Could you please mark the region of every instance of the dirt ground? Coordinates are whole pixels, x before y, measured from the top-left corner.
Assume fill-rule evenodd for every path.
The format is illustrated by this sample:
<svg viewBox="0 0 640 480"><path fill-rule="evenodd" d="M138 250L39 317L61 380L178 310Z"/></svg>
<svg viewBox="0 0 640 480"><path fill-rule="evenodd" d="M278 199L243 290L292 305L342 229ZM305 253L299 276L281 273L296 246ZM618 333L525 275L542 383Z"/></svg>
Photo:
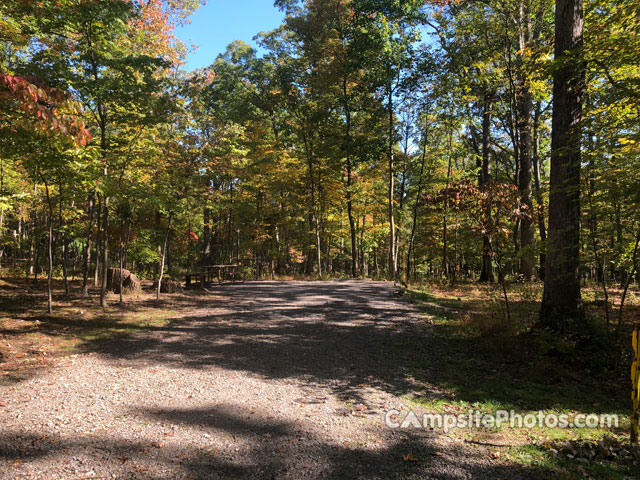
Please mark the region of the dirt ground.
<svg viewBox="0 0 640 480"><path fill-rule="evenodd" d="M209 295L181 296L180 313L166 326L148 326L141 332L124 335L115 340L90 342L85 352L64 357L52 367L40 370L35 375L0 384L0 479L43 478L67 479L98 478L161 479L178 478L227 479L419 479L497 479L540 478L536 473L507 463L493 455L491 446L464 443L435 430L393 430L384 425L384 411L405 405L406 394L430 387L414 381L410 367L417 357L429 357L429 323L392 285L382 282L346 281L342 282L253 282L215 287Z"/></svg>

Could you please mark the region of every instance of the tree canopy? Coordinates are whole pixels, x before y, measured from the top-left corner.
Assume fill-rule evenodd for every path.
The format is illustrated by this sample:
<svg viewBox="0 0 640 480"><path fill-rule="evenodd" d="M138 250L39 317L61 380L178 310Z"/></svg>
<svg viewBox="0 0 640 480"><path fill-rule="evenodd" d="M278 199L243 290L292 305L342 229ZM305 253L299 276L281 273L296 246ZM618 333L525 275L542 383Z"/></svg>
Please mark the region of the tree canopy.
<svg viewBox="0 0 640 480"><path fill-rule="evenodd" d="M579 309L581 280L627 285L636 278L640 229L639 100L638 61L640 8L636 2L557 0L572 18L558 17L549 1L529 0L474 2L428 2L417 0L276 0L285 17L280 27L257 35L263 54L239 40L232 43L203 70L184 72L185 47L172 32L199 4L198 0L26 1L7 0L0 7L0 261L26 277L82 275L85 294L91 284L100 286L104 305L109 266L127 267L143 277L178 277L200 266L241 262L255 277L303 275L383 278L406 282L418 279L500 281L546 279L545 316L565 298L552 298L571 270L572 306Z"/></svg>

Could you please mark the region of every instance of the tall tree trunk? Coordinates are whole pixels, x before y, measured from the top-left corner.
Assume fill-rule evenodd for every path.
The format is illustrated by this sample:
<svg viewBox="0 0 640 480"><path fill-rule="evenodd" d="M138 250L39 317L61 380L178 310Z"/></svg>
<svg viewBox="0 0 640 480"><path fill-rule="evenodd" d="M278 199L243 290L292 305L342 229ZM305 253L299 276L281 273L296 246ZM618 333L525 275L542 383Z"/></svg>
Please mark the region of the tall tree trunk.
<svg viewBox="0 0 640 480"><path fill-rule="evenodd" d="M102 238L102 274L100 294L100 306L104 308L106 305L108 258L108 228L109 206L109 197L105 190L102 196L103 217ZM108 175L109 171L108 167L107 144L107 109L101 98L97 98L96 108L100 133L100 148L102 156L103 168L103 189L107 188ZM92 56L90 64L93 77L97 83L100 77L97 62ZM98 254L96 257L96 273L95 280L97 280L98 258ZM89 40L89 45L91 48L91 40ZM98 223L100 223L100 217L98 217Z"/></svg>
<svg viewBox="0 0 640 480"><path fill-rule="evenodd" d="M98 286L99 277L100 255L100 251L102 243L102 228L101 224L102 216L102 201L100 196L97 197L98 200L96 216L96 229L97 233L95 251L95 263L93 275L93 286L96 287Z"/></svg>
<svg viewBox="0 0 640 480"><path fill-rule="evenodd" d="M443 238L442 261L442 269L445 277L449 276L448 244L448 229L449 199L448 194L445 194L444 198L442 222L443 222ZM451 175L452 165L452 134L453 136L452 126L449 126L449 150L446 180L446 187L448 190Z"/></svg>
<svg viewBox="0 0 640 480"><path fill-rule="evenodd" d="M170 233L172 221L173 213L171 210L169 213L167 230L165 236L164 241L161 258L161 263L160 265L158 282L156 294L156 298L159 299L164 270L165 260Z"/></svg>
<svg viewBox="0 0 640 480"><path fill-rule="evenodd" d="M580 200L581 136L580 125L582 114L582 101L585 85L585 65L581 57L583 24L583 0L556 0L555 41L554 53L557 65L554 71L550 187L549 222L545 279L540 321L542 325L561 330L572 320L581 320L584 316L581 298L579 269L580 251Z"/></svg>
<svg viewBox="0 0 640 480"><path fill-rule="evenodd" d="M322 258L319 222L316 195L316 187L314 161L314 146L311 139L304 132L303 137L305 146L311 191L311 215L315 236L316 254L317 272L320 277L322 274Z"/></svg>
<svg viewBox="0 0 640 480"><path fill-rule="evenodd" d="M123 267L124 269L123 256L124 252L123 245L123 235L124 221L122 218L120 221L119 236L119 257L118 255L119 263L119 273L118 277L119 281L119 304L122 305L124 304L123 299Z"/></svg>
<svg viewBox="0 0 640 480"><path fill-rule="evenodd" d="M530 88L528 75L525 69L524 61L521 59L518 69L518 90L517 101L519 113L518 121L519 154L520 164L518 182L518 189L522 206L526 208L524 214L520 219L520 254L519 273L528 280L535 276L534 235L534 221L533 214L531 165L532 161L532 120L533 98ZM520 4L519 14L520 20L519 49L523 58L526 50L531 44L531 10L529 0L523 0Z"/></svg>
<svg viewBox="0 0 640 480"><path fill-rule="evenodd" d="M398 210L401 219L404 219L405 200L407 185L407 181L409 165L409 148L411 136L411 129L407 120L403 134L403 164L399 192ZM402 233L400 228L396 228L396 246L395 251L396 267L399 271L402 266L402 283L406 284L407 280L406 261L407 255L407 241L401 241ZM400 261L400 248L402 245L402 261Z"/></svg>
<svg viewBox="0 0 640 480"><path fill-rule="evenodd" d="M48 268L47 285L48 299L47 303L48 307L48 313L51 314L52 312L52 283L53 261L53 210L50 205L50 213L48 223Z"/></svg>
<svg viewBox="0 0 640 480"><path fill-rule="evenodd" d="M33 224L31 230L32 235L30 236L31 240L30 245L30 262L29 275L34 274L33 282L36 283L38 274L39 252L39 245L40 241L39 234L39 228L37 213L38 212L34 211L34 217Z"/></svg>
<svg viewBox="0 0 640 480"><path fill-rule="evenodd" d="M421 156L420 170L418 178L416 197L413 205L412 214L412 220L411 229L408 248L406 258L406 263L405 270L409 276L411 269L411 261L415 238L417 222L417 215L423 187L423 178L425 169L429 126L428 119L428 112L425 112L425 116L423 138L423 142Z"/></svg>
<svg viewBox="0 0 640 480"><path fill-rule="evenodd" d="M53 313L52 306L52 283L53 261L53 206L51 202L49 187L47 182L43 180L43 184L44 182L49 213L48 218L48 240L47 244L48 252L47 258L48 262L47 274L47 309L49 314Z"/></svg>
<svg viewBox="0 0 640 480"><path fill-rule="evenodd" d="M83 275L82 296L88 296L88 276L90 263L91 251L91 239L92 233L94 212L95 192L93 192L89 195L88 202L88 225L86 242L83 260Z"/></svg>
<svg viewBox="0 0 640 480"><path fill-rule="evenodd" d="M131 218L128 219L126 238L125 236L124 257L124 263L123 268L127 269L128 259L128 249L130 240L131 226Z"/></svg>
<svg viewBox="0 0 640 480"><path fill-rule="evenodd" d="M106 305L108 259L108 232L109 210L109 197L106 191L103 195L103 217L102 240L102 278L100 294L100 306L104 308ZM99 108L101 139L101 148L103 156L103 179L106 189L108 177L108 168L106 136L106 113L104 108Z"/></svg>
<svg viewBox="0 0 640 480"><path fill-rule="evenodd" d="M18 250L17 239L18 235L16 230L14 228L13 233L13 264L12 266L15 274L16 267L17 263L17 258Z"/></svg>
<svg viewBox="0 0 640 480"><path fill-rule="evenodd" d="M535 195L537 207L536 218L537 218L540 240L543 246L540 250L540 255L539 259L540 267L540 278L544 279L546 256L545 252L546 234L544 201L541 189L541 180L542 160L540 156L539 144L540 140L539 134L541 110L539 102L535 109L533 128L533 160L535 191Z"/></svg>
<svg viewBox="0 0 640 480"><path fill-rule="evenodd" d="M389 254L388 277L391 280L395 280L397 275L397 254L395 246L396 239L394 209L394 185L395 181L394 162L394 129L393 106L393 92L391 76L388 81L388 129L388 209L390 229L389 236Z"/></svg>
<svg viewBox="0 0 640 480"><path fill-rule="evenodd" d="M350 228L351 250L351 276L355 278L357 275L357 257L356 234L355 218L353 212L353 204L351 192L352 180L352 170L350 157L347 157L347 211Z"/></svg>
<svg viewBox="0 0 640 480"><path fill-rule="evenodd" d="M534 221L532 195L531 150L531 120L532 96L528 87L524 87L521 93L520 104L521 111L519 116L520 124L520 158L521 162L519 172L518 187L521 204L525 208L524 214L520 219L520 256L519 273L526 279L530 279L535 276L534 235Z"/></svg>
<svg viewBox="0 0 640 480"><path fill-rule="evenodd" d="M59 228L61 244L61 258L63 273L63 281L64 285L65 295L69 295L69 287L67 269L67 253L66 236L64 233L63 204L63 188L62 179L60 179L59 184Z"/></svg>
<svg viewBox="0 0 640 480"><path fill-rule="evenodd" d="M203 247L202 260L203 264L211 264L211 246L210 223L211 214L209 207L204 207L203 212Z"/></svg>
<svg viewBox="0 0 640 480"><path fill-rule="evenodd" d="M107 288L108 254L108 228L109 206L109 197L105 195L103 201L103 216L102 239L102 274L100 296L100 306L104 308L107 306L106 299Z"/></svg>
<svg viewBox="0 0 640 480"><path fill-rule="evenodd" d="M479 178L479 183L481 188L485 188L490 180L490 167L491 153L490 149L491 123L491 110L493 101L493 97L491 93L485 92L483 96L482 131L482 161ZM489 235L483 235L482 269L479 281L484 282L494 282L492 258L492 252ZM488 216L491 212L485 212Z"/></svg>
<svg viewBox="0 0 640 480"><path fill-rule="evenodd" d="M350 227L351 249L351 277L357 277L357 248L355 220L353 211L352 186L353 180L352 176L351 137L351 115L348 100L347 78L343 77L343 104L346 118L345 127L345 158L347 178L346 198L347 202L347 211Z"/></svg>
<svg viewBox="0 0 640 480"><path fill-rule="evenodd" d="M33 228L33 236L32 234L33 242L32 241L33 249L33 259L32 270L29 272L34 275L33 283L37 283L37 279L39 271L39 262L40 242L38 216L36 200L37 198L37 184L38 183L34 182L34 189Z"/></svg>

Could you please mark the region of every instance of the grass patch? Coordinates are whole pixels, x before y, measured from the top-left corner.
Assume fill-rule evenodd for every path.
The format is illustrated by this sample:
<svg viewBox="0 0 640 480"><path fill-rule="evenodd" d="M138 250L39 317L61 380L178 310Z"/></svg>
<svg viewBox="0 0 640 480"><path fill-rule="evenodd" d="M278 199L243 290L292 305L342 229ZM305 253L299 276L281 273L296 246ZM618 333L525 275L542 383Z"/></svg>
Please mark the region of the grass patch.
<svg viewBox="0 0 640 480"><path fill-rule="evenodd" d="M73 293L68 296L56 296L54 314L46 314L46 297L35 287L28 290L15 290L5 292L0 303L0 383L9 384L29 377L41 369L56 363L60 358L87 350L97 344L139 332L164 328L181 315L181 308L198 302L198 298L190 294L180 294L164 295L160 301L155 301L155 292L143 292L125 297L125 305L117 305L117 295L110 296L110 306L104 309L98 305L98 291L88 298Z"/></svg>
<svg viewBox="0 0 640 480"><path fill-rule="evenodd" d="M584 444L586 449L607 441L620 445L628 445L629 432L628 366L625 355L619 355L616 345L600 339L603 330L589 327L583 336L561 339L546 333L533 334L529 331L537 317L542 286L538 284L513 285L509 292L512 310L512 322L507 322L499 292L492 286L462 285L452 288L441 286L424 286L411 288L405 292L425 315L427 332L425 350L431 353L413 363L412 375L428 387L406 397L407 401L432 412L456 414L466 414L471 410L494 414L498 410L511 410L520 415L542 412L568 415L571 420L578 414L617 414L619 419L618 427L578 428L513 428L504 423L500 428L460 429L449 432L452 437L460 440L490 444L499 439L502 460L544 471L545 478L571 479L578 478L634 478L633 474L640 469L640 457L636 458L634 453L615 454L589 458L567 453L566 445ZM597 324L600 312L590 310L590 318Z"/></svg>

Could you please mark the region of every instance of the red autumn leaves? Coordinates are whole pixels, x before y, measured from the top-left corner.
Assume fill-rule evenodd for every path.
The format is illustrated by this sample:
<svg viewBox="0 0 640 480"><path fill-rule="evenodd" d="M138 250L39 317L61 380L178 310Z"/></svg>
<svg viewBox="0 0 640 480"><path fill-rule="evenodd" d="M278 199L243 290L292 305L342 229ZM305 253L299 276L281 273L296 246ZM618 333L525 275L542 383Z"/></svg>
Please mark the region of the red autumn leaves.
<svg viewBox="0 0 640 480"><path fill-rule="evenodd" d="M48 86L38 79L28 76L11 75L5 72L0 72L0 104L4 104L3 111L11 113L13 128L19 127L31 129L38 128L48 131L53 131L72 137L78 145L85 145L90 138L90 134L80 116L81 108L78 102L74 101L68 93ZM21 117L14 115L20 112L27 115ZM0 118L4 115L0 113Z"/></svg>

